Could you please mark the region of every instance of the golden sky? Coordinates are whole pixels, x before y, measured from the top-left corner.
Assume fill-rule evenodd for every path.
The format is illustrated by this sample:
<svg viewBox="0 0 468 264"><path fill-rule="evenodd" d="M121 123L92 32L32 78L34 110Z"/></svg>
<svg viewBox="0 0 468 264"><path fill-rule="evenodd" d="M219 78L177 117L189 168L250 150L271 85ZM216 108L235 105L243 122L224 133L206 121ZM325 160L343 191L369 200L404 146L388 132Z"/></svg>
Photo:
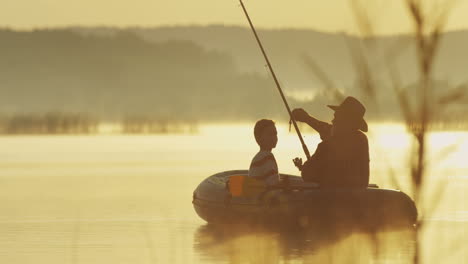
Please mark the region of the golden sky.
<svg viewBox="0 0 468 264"><path fill-rule="evenodd" d="M0 26L21 29L48 27L60 27L73 25L92 26L102 25L123 27L137 26L185 25L192 24L205 25L210 24L247 25L241 9L238 0L91 0L2 0L0 11ZM409 31L411 27L407 19L408 12L402 6L402 0L258 0L244 0L254 22L257 27L278 28L310 28L329 32L345 31L351 33L356 31L355 21L351 8L352 2L358 2L365 3L367 9L376 22L378 33L388 34ZM455 0L456 4L452 10L447 29L468 29L468 19L464 18L468 11L468 0ZM424 3L437 2L442 5L452 0L423 0Z"/></svg>

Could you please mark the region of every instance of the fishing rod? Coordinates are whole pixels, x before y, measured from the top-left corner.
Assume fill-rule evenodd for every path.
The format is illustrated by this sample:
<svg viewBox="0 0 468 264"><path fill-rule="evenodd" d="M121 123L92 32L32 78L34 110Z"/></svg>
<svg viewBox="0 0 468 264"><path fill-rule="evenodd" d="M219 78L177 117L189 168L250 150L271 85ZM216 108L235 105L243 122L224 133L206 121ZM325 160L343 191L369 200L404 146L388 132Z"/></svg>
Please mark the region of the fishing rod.
<svg viewBox="0 0 468 264"><path fill-rule="evenodd" d="M246 16L252 30L259 46L266 61L269 69L272 74L273 78L275 82L279 92L288 112L290 119L291 120L293 124L300 141L302 145L302 146L308 161L310 158L310 154L308 149L304 141L298 126L296 122L292 116L292 113L283 92L279 82L276 76L268 57L265 51L256 31L248 13L244 5L242 0L239 0L242 8Z"/></svg>

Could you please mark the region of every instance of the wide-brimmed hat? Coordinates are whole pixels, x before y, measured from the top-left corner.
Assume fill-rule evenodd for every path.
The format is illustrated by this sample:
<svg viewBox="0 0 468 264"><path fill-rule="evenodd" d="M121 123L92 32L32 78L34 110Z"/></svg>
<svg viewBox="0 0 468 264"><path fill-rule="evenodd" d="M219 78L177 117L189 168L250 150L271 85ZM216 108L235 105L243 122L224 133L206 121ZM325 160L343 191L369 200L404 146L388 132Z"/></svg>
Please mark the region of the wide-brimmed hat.
<svg viewBox="0 0 468 264"><path fill-rule="evenodd" d="M328 105L328 107L329 107L335 111L339 111L345 115L352 120L356 120L355 121L360 123L358 128L362 131L367 132L368 130L368 126L365 120L364 119L364 115L366 111L366 109L356 98L349 96L338 106Z"/></svg>

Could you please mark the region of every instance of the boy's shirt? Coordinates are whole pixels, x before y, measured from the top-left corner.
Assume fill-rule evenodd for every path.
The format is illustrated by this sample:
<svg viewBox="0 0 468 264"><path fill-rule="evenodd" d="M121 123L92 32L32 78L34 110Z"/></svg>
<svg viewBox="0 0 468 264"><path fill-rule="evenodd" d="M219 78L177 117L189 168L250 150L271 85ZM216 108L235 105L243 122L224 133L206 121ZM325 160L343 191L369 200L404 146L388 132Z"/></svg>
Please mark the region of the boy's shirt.
<svg viewBox="0 0 468 264"><path fill-rule="evenodd" d="M271 185L278 183L279 181L278 167L274 155L269 151L259 151L254 157L251 162L249 170L249 177L255 178L259 180L263 180L266 184Z"/></svg>

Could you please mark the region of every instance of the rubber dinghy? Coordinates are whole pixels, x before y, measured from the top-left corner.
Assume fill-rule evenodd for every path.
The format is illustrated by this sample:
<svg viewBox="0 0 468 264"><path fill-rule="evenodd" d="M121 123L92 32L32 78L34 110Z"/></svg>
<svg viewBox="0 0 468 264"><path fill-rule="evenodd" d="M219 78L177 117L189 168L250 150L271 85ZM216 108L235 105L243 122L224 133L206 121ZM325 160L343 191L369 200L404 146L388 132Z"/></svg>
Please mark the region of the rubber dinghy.
<svg viewBox="0 0 468 264"><path fill-rule="evenodd" d="M254 196L233 196L228 185L229 177L239 175L248 175L248 170L233 170L215 174L202 181L193 193L193 203L195 210L200 217L209 223L218 224L247 223L257 223L279 225L286 225L306 227L310 225L319 224L359 225L368 228L412 228L417 221L417 210L412 199L402 192L397 190L381 189L376 186L371 186L366 189L322 189L316 184L303 182L301 177L284 174L280 174L289 179L289 189L275 189L265 190Z"/></svg>

